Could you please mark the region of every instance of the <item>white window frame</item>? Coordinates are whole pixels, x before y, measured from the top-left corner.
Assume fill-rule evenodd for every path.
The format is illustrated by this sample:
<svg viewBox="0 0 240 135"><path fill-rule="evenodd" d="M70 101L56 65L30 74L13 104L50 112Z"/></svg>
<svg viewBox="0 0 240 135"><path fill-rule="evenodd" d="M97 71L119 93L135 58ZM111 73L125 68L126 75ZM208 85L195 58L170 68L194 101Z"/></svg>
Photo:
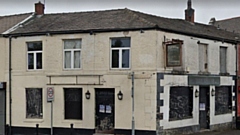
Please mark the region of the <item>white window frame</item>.
<svg viewBox="0 0 240 135"><path fill-rule="evenodd" d="M79 49L65 49L65 42L64 41L78 40L82 43L82 40L80 39L66 39L64 40L63 41L63 68L66 70L77 69L81 69L82 64L81 61L82 63L81 59L82 51L81 52L82 44L81 45ZM74 52L78 52L76 51L80 51L80 67L78 68L74 68ZM69 68L65 68L65 52L71 52L71 67Z"/></svg>
<svg viewBox="0 0 240 135"><path fill-rule="evenodd" d="M42 54L42 58L43 56L43 51L41 50L42 51L37 50L39 51L28 51L28 43L32 43L33 42L28 42L27 45L27 69L30 70L42 70L43 68L43 57L42 60L42 68L41 69L37 69L37 54L40 53ZM28 65L29 67L28 63L29 65L29 60L28 56L29 54L33 54L33 69L29 69L29 68ZM43 49L43 46L42 47Z"/></svg>
<svg viewBox="0 0 240 135"><path fill-rule="evenodd" d="M113 69L130 69L131 67L131 39L129 36L130 43L130 47L120 47L112 48L111 43L112 43L112 39L117 39L118 37L116 38L111 38L110 40L110 44L111 52L110 50L111 55L110 62L110 68ZM129 67L127 68L122 67L122 59L123 61L122 56L122 51L124 50L128 50L129 52ZM112 56L113 58L112 53L113 50L118 50L119 52L119 67L112 67ZM127 37L123 37L122 38L126 38ZM121 38L121 37L120 37L118 38Z"/></svg>

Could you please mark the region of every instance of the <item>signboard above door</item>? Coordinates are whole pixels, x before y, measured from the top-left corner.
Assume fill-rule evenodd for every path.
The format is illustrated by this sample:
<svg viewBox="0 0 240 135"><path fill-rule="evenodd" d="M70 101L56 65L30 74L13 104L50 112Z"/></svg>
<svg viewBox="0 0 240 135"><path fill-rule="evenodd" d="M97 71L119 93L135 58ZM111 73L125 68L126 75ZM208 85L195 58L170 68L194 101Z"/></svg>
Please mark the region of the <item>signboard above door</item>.
<svg viewBox="0 0 240 135"><path fill-rule="evenodd" d="M215 86L218 85L216 86L220 85L220 77L218 76L198 76L192 75L194 76L188 76L188 85L200 85L202 86L215 85Z"/></svg>

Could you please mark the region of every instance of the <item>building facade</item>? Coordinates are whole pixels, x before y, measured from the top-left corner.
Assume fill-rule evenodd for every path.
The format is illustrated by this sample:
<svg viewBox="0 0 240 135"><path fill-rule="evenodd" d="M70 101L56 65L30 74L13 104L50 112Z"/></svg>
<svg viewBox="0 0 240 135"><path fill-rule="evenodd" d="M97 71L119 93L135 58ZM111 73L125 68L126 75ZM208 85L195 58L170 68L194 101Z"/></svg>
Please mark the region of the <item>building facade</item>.
<svg viewBox="0 0 240 135"><path fill-rule="evenodd" d="M36 13L31 19L9 33L4 35L3 46L8 55L2 55L6 64L2 67L5 72L1 73L6 83L7 93L6 98L12 102L6 102L6 124L10 126L7 131L14 135L22 135L39 133L44 134L64 135L69 133L76 134L91 135L95 133L110 134L130 134L134 131L138 135L154 135L188 133L197 132L205 129L214 130L220 130L234 127L235 113L235 96L236 56L236 34L232 33L210 26L178 19L170 19L164 18L126 9L73 13L51 14L44 14L44 5L40 3L36 5Z"/></svg>

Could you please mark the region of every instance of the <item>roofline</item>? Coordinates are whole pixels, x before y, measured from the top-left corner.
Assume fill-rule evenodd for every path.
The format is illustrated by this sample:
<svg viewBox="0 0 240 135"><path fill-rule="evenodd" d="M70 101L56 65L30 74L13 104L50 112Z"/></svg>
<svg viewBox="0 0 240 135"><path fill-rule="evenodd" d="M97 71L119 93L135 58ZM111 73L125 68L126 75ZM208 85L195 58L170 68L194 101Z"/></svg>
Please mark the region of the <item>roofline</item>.
<svg viewBox="0 0 240 135"><path fill-rule="evenodd" d="M82 30L78 30L60 31L53 31L37 32L25 33L7 34L1 34L2 37L7 37L5 38L12 36L10 37L15 37L32 36L50 35L66 34L70 34L87 33L97 33L112 32L129 31L133 31L150 30L158 30L162 31L167 32L178 34L186 35L187 36L191 36L199 38L201 38L223 42L234 44L240 43L240 41L239 40L235 40L222 38L211 36L204 35L200 34L196 34L185 32L168 29L161 28L157 25L153 27L137 28L129 28L121 29L123 28L109 29L96 29Z"/></svg>
<svg viewBox="0 0 240 135"><path fill-rule="evenodd" d="M7 34L15 30L21 26L22 24L26 22L30 19L34 17L35 13L32 13L31 15L26 18L22 21L18 23L4 32L1 34Z"/></svg>

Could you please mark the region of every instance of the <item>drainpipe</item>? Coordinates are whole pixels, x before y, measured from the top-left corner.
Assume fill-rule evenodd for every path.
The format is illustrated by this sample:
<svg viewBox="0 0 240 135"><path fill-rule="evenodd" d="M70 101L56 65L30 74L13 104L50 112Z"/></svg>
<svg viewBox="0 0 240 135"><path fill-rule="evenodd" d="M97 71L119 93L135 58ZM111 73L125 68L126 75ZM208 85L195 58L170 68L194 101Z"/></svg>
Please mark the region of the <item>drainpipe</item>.
<svg viewBox="0 0 240 135"><path fill-rule="evenodd" d="M132 72L132 135L135 135L135 126L134 113L134 72Z"/></svg>
<svg viewBox="0 0 240 135"><path fill-rule="evenodd" d="M9 135L12 135L12 127L11 129L12 125L12 90L11 92L12 88L12 74L11 76L12 70L12 64L11 66L12 62L12 53L11 55L12 51L12 36L10 36L9 39Z"/></svg>

